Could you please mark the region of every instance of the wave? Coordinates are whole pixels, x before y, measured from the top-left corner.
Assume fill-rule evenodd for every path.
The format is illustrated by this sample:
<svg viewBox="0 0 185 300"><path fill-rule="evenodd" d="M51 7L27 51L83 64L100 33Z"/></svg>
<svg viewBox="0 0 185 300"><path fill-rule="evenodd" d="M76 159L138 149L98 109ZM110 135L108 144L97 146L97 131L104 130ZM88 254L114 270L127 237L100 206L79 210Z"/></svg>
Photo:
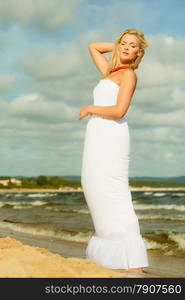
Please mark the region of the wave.
<svg viewBox="0 0 185 300"><path fill-rule="evenodd" d="M5 208L20 209L30 209L36 206L44 206L45 209L50 210L55 212L72 213L90 214L89 210L85 209L77 209L65 208L67 209L55 207L56 203L49 202L47 201L36 200L34 201L0 201L0 208ZM57 203L57 205L60 205L64 203L62 203Z"/></svg>
<svg viewBox="0 0 185 300"><path fill-rule="evenodd" d="M38 200L34 201L28 203L34 206L40 206L45 205L48 203L45 201L41 201Z"/></svg>
<svg viewBox="0 0 185 300"><path fill-rule="evenodd" d="M71 213L77 213L86 214L90 214L89 210L85 209L67 209L52 207L46 207L47 210L55 211L56 212Z"/></svg>
<svg viewBox="0 0 185 300"><path fill-rule="evenodd" d="M156 249L165 250L167 249L167 245L162 244L155 241L149 240L147 238L143 238L146 244L146 246L147 250Z"/></svg>
<svg viewBox="0 0 185 300"><path fill-rule="evenodd" d="M0 228L8 229L13 230L19 232L25 233L42 236L54 237L59 238L63 240L77 242L87 242L89 238L90 232L77 232L70 230L57 230L51 229L37 228L21 224L10 223L6 221L7 222L0 222Z"/></svg>
<svg viewBox="0 0 185 300"><path fill-rule="evenodd" d="M30 209L34 207L29 205L24 206L17 204L19 205L14 205L12 208L16 210L19 210L17 209L21 210Z"/></svg>
<svg viewBox="0 0 185 300"><path fill-rule="evenodd" d="M184 197L185 195L185 193L173 193L169 195L173 196Z"/></svg>
<svg viewBox="0 0 185 300"><path fill-rule="evenodd" d="M149 195L153 194L153 192L144 192L144 195Z"/></svg>
<svg viewBox="0 0 185 300"><path fill-rule="evenodd" d="M90 213L88 209L80 209L62 208L63 203L58 203L40 200L36 200L32 201L0 201L0 208L9 208L23 210L27 209L31 209L31 208L43 206L45 209L50 210L56 212L71 213L75 213L88 214ZM149 210L147 211L154 210L162 210L160 209L169 210L173 210L183 212L185 211L185 205L165 204L138 204L138 202L137 201L133 201L133 203L134 209L139 210ZM155 219L159 219L162 217L158 216L147 215L140 218L150 219L152 218ZM163 216L164 218L174 220L173 217L167 216Z"/></svg>
<svg viewBox="0 0 185 300"><path fill-rule="evenodd" d="M172 216L164 215L139 215L139 214L137 215L140 220L160 220L160 219L164 220L179 221L184 221L185 223L185 216L181 215ZM57 212L68 213L77 213L86 214L90 214L90 211L86 209L66 209L54 207L46 207L45 209Z"/></svg>
<svg viewBox="0 0 185 300"><path fill-rule="evenodd" d="M34 194L30 193L32 194L27 194L27 197L37 198L38 197L47 197L45 196L50 197L52 197L58 195L55 193L51 193L48 192L44 193L36 193Z"/></svg>
<svg viewBox="0 0 185 300"><path fill-rule="evenodd" d="M166 195L166 193L155 192L153 195L155 197L161 197Z"/></svg>
<svg viewBox="0 0 185 300"><path fill-rule="evenodd" d="M168 236L170 240L171 239L173 241L175 241L178 246L179 249L181 250L185 250L185 233L177 233L179 234L171 232L170 232Z"/></svg>
<svg viewBox="0 0 185 300"><path fill-rule="evenodd" d="M185 211L185 205L181 205L169 204L138 204L134 203L134 208L138 210L142 210L157 209L176 210L179 211Z"/></svg>
<svg viewBox="0 0 185 300"><path fill-rule="evenodd" d="M147 250L158 250L163 251L165 255L171 255L185 257L185 233L181 233L169 231L170 232L154 231L156 232L143 233L142 236L145 242ZM93 233L92 231L83 232L79 232L72 230L67 230L49 229L32 227L27 224L16 223L6 220L6 222L0 222L0 228L11 230L18 232L26 233L38 236L43 236L57 238L68 241L77 242L87 243L91 237Z"/></svg>
<svg viewBox="0 0 185 300"><path fill-rule="evenodd" d="M151 195L155 197L162 197L168 195L170 197L174 196L177 197L175 196L180 197L184 197L185 195L185 193L183 192L173 193L169 192L171 193L165 192L167 193L161 192L150 191L147 191L143 192L144 195L149 196Z"/></svg>
<svg viewBox="0 0 185 300"><path fill-rule="evenodd" d="M185 216L181 215L177 215L174 217L175 216L161 215L137 215L140 221L141 220L161 220L174 221L178 221L185 222Z"/></svg>
<svg viewBox="0 0 185 300"><path fill-rule="evenodd" d="M10 208L12 207L14 209L20 208L18 209L32 208L34 206L41 206L46 205L49 203L45 201L41 201L37 200L35 201L0 201L0 208Z"/></svg>
<svg viewBox="0 0 185 300"><path fill-rule="evenodd" d="M185 255L185 233L174 232L170 231L168 232L157 231L149 233L147 233L143 234L143 239L145 240L146 246L147 249L151 249L156 250L154 249L159 249L163 251L165 255L172 255L184 257Z"/></svg>

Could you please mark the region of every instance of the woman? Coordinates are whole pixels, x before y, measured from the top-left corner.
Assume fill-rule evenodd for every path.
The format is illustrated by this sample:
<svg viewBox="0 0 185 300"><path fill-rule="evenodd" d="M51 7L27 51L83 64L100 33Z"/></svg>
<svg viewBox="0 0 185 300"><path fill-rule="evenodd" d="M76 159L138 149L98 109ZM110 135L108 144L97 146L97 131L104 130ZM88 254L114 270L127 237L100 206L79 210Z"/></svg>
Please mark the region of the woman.
<svg viewBox="0 0 185 300"><path fill-rule="evenodd" d="M90 114L86 129L82 163L81 182L87 204L91 214L95 230L95 232L91 238L86 249L86 257L100 265L113 269L139 272L143 272L142 268L148 266L148 259L145 245L141 235L138 220L133 207L128 177L130 145L130 141L128 125L125 116L131 102L132 97L136 87L137 77L134 70L137 68L144 54L144 50L148 45L142 32L136 29L128 29L121 33L115 43L98 42L89 44L89 51L93 61L103 76L94 89L94 105L85 106L80 109L79 120ZM113 51L109 61L102 54Z"/></svg>

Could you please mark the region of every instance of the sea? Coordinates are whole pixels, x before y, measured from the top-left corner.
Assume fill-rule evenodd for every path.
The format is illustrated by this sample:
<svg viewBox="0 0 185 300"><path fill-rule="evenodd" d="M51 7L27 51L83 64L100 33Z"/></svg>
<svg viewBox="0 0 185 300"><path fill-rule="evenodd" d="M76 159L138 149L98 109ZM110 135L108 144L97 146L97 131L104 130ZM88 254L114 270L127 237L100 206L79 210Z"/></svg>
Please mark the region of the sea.
<svg viewBox="0 0 185 300"><path fill-rule="evenodd" d="M46 192L14 193L0 193L0 229L6 228L15 231L48 237L57 237L58 239L76 242L87 242L95 231L89 210L86 203L83 192ZM132 191L132 202L139 222L141 234L145 242L147 249L159 250L168 256L185 257L185 191L171 191Z"/></svg>

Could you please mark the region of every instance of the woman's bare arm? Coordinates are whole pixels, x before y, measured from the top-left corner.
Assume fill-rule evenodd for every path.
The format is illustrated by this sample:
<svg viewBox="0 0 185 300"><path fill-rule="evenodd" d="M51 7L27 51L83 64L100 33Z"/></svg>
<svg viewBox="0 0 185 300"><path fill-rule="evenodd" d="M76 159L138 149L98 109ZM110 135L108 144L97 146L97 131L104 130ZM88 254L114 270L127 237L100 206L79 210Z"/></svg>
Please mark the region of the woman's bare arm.
<svg viewBox="0 0 185 300"><path fill-rule="evenodd" d="M100 106L90 105L87 110L89 114L94 114L103 117L113 119L118 119L123 117L126 113L130 105L133 93L134 93L137 81L137 78L135 72L131 70L124 70L122 74L121 82L117 99L116 104L111 106Z"/></svg>
<svg viewBox="0 0 185 300"><path fill-rule="evenodd" d="M93 106L88 106L87 112L90 114L93 114L98 116L116 120L120 118L119 111L118 107L116 105L108 106L101 106L91 105Z"/></svg>
<svg viewBox="0 0 185 300"><path fill-rule="evenodd" d="M108 64L108 60L104 55L103 57L103 53L111 52L112 51L114 47L114 43L110 42L96 42L94 43L89 43L88 46L89 52L91 56L93 61L100 72L104 75L106 71Z"/></svg>
<svg viewBox="0 0 185 300"><path fill-rule="evenodd" d="M129 70L123 70L120 85L119 92L117 97L116 106L118 109L120 118L121 117L123 117L126 113L130 105L137 83L137 77L136 73L132 70L127 69Z"/></svg>

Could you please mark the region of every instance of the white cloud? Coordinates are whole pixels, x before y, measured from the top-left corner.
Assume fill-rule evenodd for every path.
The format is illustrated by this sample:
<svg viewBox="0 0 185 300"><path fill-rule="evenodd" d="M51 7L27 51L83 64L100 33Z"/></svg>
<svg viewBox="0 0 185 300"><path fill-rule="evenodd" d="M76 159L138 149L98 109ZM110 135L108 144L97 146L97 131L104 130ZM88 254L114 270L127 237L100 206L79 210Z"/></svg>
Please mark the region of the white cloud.
<svg viewBox="0 0 185 300"><path fill-rule="evenodd" d="M59 78L63 79L64 76L74 75L78 78L80 76L84 75L88 76L89 71L93 67L91 59L88 50L88 43L94 40L100 40L103 38L103 34L99 31L91 30L80 35L76 38L71 41L67 42L61 42L56 50L48 52L45 47L35 46L29 50L21 60L15 63L15 67L21 68L35 79L41 81L51 79L55 79ZM92 78L93 75L89 74ZM97 75L94 73L94 77ZM67 78L69 80L71 79Z"/></svg>
<svg viewBox="0 0 185 300"><path fill-rule="evenodd" d="M185 72L184 68L185 62L184 52L183 50L185 47L185 39L176 39L173 37L162 34L155 35L150 35L146 38L149 43L149 47L146 50L145 55L143 58L143 62L141 62L141 67L139 67L138 72L140 76L139 82L142 87L151 86L168 85L173 84L184 83L185 79Z"/></svg>
<svg viewBox="0 0 185 300"><path fill-rule="evenodd" d="M0 92L7 92L13 89L15 86L16 81L14 76L8 75L0 74Z"/></svg>
<svg viewBox="0 0 185 300"><path fill-rule="evenodd" d="M35 26L43 30L50 31L60 27L73 19L76 7L82 0L75 0L71 1L67 0L54 0L50 1L42 0L7 0L0 2L0 15L1 21L4 21L4 25L9 24L16 22L23 26Z"/></svg>
<svg viewBox="0 0 185 300"><path fill-rule="evenodd" d="M185 109L177 110L170 112L162 111L157 113L153 112L145 112L138 108L131 108L133 109L129 111L128 116L130 123L134 126L145 126L149 127L156 126L154 127L167 126L171 128L171 127L176 126L182 129L184 128L185 124Z"/></svg>
<svg viewBox="0 0 185 300"><path fill-rule="evenodd" d="M33 57L29 60L27 60L21 64L23 69L33 76L35 79L42 80L47 79L51 79L64 76L77 71L80 64L81 57L77 54L76 48L72 53L70 48L69 53L51 53L43 57L41 57L37 58Z"/></svg>
<svg viewBox="0 0 185 300"><path fill-rule="evenodd" d="M17 98L9 104L9 112L10 116L14 116L25 119L31 119L38 122L48 122L55 123L65 121L71 121L75 119L77 119L77 110L62 102L56 101L58 102L51 102L46 99L38 94L31 94L29 95L25 95Z"/></svg>
<svg viewBox="0 0 185 300"><path fill-rule="evenodd" d="M170 85L172 86L167 86L149 87L137 89L134 96L132 100L132 105L130 109L131 110L138 108L140 110L145 114L152 113L156 115L156 118L162 114L168 114L170 113L175 115L178 110L185 110L185 92L182 87L181 87L177 85Z"/></svg>

